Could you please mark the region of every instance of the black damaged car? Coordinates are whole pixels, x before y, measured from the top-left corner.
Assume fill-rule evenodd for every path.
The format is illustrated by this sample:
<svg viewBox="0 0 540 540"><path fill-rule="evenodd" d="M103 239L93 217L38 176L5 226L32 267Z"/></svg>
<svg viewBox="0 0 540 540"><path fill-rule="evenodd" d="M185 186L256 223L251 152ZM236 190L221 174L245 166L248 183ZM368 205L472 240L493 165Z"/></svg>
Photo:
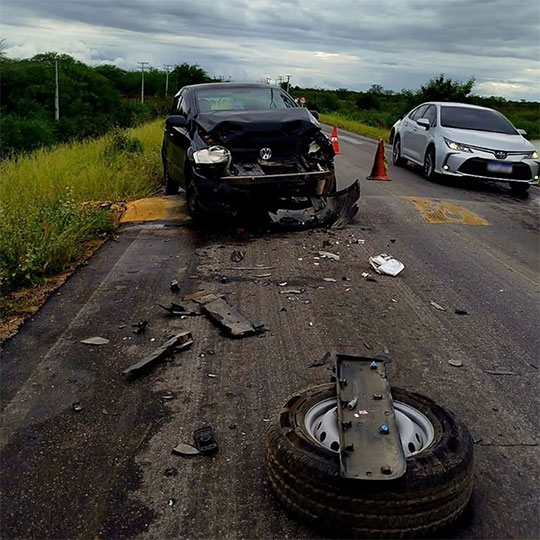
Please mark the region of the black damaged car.
<svg viewBox="0 0 540 540"><path fill-rule="evenodd" d="M176 94L171 115L166 119L162 153L166 194L178 193L179 185L185 189L189 214L196 220L249 216L266 214L273 223L299 225L328 225L349 220L357 211L356 202L359 196L359 187L357 182L345 190L337 193L334 166L334 152L331 142L321 129L315 112L299 107L291 96L279 87L263 84L209 83L184 87Z"/></svg>

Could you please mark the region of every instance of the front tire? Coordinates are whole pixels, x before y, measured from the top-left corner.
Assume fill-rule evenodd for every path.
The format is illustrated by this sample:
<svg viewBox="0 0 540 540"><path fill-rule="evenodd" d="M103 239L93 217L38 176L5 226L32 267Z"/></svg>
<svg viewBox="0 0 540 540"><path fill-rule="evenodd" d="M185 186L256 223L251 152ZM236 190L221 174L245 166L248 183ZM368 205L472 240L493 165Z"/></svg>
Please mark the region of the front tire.
<svg viewBox="0 0 540 540"><path fill-rule="evenodd" d="M427 150L424 158L423 171L424 177L429 180L434 180L436 177L435 169L436 159L435 150L433 146L429 146Z"/></svg>
<svg viewBox="0 0 540 540"><path fill-rule="evenodd" d="M394 166L403 166L405 162L401 155L401 144L399 135L394 137L392 152L392 158Z"/></svg>
<svg viewBox="0 0 540 540"><path fill-rule="evenodd" d="M451 413L424 396L397 388L392 388L392 398L416 409L427 417L434 429L434 438L423 450L407 457L407 473L398 479L382 481L356 480L341 478L339 454L315 442L309 432L305 422L307 413L317 404L336 396L335 384L324 384L301 391L291 397L272 419L267 438L267 460L270 484L278 498L291 514L330 534L350 538L400 538L424 536L451 523L461 515L470 499L473 481L473 443L468 430Z"/></svg>

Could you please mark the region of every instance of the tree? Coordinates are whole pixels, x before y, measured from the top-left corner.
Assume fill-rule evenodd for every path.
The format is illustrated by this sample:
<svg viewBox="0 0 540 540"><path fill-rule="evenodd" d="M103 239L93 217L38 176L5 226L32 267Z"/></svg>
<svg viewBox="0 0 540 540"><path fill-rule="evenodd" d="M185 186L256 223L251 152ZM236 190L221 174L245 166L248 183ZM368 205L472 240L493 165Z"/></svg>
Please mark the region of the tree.
<svg viewBox="0 0 540 540"><path fill-rule="evenodd" d="M452 101L461 102L466 101L471 92L476 79L472 77L465 83L447 78L442 73L438 76L430 80L420 88L417 94L421 101Z"/></svg>
<svg viewBox="0 0 540 540"><path fill-rule="evenodd" d="M169 80L175 82L178 90L184 86L193 84L197 84L209 82L212 80L204 69L197 65L191 65L187 63L183 63L180 65L176 66L174 70L171 72Z"/></svg>

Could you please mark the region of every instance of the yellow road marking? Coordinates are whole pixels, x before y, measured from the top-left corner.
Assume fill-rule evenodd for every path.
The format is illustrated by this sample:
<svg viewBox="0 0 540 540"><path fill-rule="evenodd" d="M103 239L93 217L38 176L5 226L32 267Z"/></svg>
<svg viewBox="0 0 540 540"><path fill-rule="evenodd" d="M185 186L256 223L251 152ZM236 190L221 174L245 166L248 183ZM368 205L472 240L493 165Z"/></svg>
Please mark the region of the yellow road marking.
<svg viewBox="0 0 540 540"><path fill-rule="evenodd" d="M126 211L120 220L120 223L166 220L179 221L187 219L185 199L178 196L171 196L169 197L154 197L137 200L128 203Z"/></svg>
<svg viewBox="0 0 540 540"><path fill-rule="evenodd" d="M405 199L412 201L415 205L427 223L454 223L472 225L490 225L487 221L471 211L448 202L444 202L422 197L405 197Z"/></svg>

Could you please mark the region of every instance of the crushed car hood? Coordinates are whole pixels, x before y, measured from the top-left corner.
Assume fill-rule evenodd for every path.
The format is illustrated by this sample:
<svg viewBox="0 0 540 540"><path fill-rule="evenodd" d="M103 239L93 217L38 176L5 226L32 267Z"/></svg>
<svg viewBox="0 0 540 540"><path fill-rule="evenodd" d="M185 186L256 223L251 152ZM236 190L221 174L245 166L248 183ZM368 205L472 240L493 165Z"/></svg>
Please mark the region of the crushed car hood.
<svg viewBox="0 0 540 540"><path fill-rule="evenodd" d="M284 160L293 159L298 155L305 152L314 135L320 131L320 125L307 109L299 108L292 109L278 109L255 111L214 111L199 114L195 120L197 128L201 128L204 132L210 136L214 144L221 144L231 151L234 158L240 161L256 161L262 148L271 148L271 160Z"/></svg>

